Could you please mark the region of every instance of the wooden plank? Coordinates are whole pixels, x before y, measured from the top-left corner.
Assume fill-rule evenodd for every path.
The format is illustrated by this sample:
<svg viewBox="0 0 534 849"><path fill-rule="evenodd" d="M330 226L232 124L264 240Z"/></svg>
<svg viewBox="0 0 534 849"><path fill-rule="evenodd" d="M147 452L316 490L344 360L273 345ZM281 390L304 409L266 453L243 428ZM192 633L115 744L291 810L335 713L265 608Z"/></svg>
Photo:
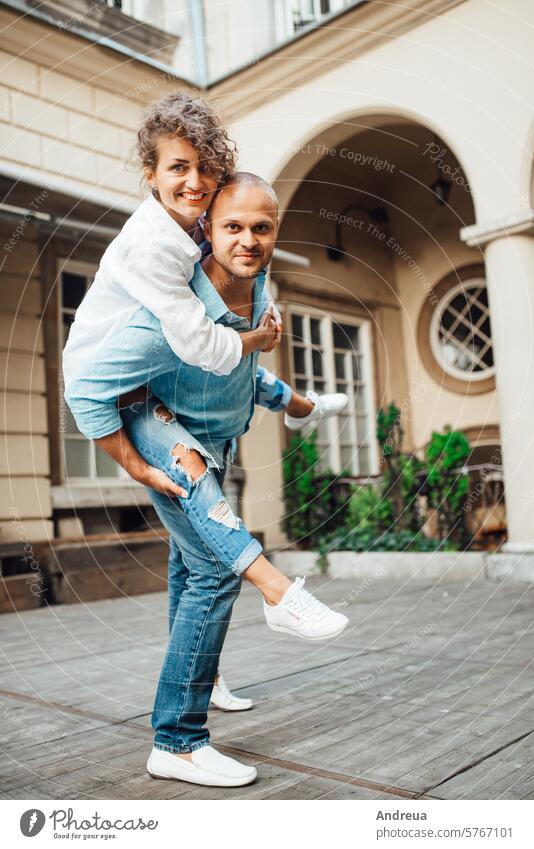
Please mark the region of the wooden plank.
<svg viewBox="0 0 534 849"><path fill-rule="evenodd" d="M47 397L47 428L49 435L49 449L51 476L51 485L58 485L62 484L64 477L62 453L63 434L65 430L65 411L61 409L62 400L60 387L61 373L62 340L61 313L61 287L58 282L57 244L43 233L40 238L40 271L42 278L42 328L45 357Z"/></svg>
<svg viewBox="0 0 534 849"><path fill-rule="evenodd" d="M235 755L259 764L260 781L233 793L147 779L143 765L151 744L150 712L167 636L165 593L26 612L20 617L8 614L0 619L0 637L5 659L0 668L5 685L45 702L28 706L12 739L8 732L5 744L16 752L21 769L12 775L17 797L66 798L146 798L378 798L426 792L433 797L469 798L469 786L481 798L533 798L534 792L531 765L534 721L532 685L525 669L531 657L528 634L534 591L493 585L456 587L450 595L426 582L382 583L365 597L351 595L352 581L328 581L323 578L308 583L325 600L349 599L346 609L356 625L334 643L313 645L270 633L265 626L257 593L249 588L239 598L222 660L226 680L257 700L253 710L239 715L210 710L209 724L214 744L237 750ZM421 625L435 620L439 626L426 641L413 641ZM60 754L64 745L73 756L71 771ZM45 735L32 741L22 736L28 728ZM0 779L9 781L9 765L5 763ZM382 787L396 787L389 795ZM93 729L82 726L92 720Z"/></svg>
<svg viewBox="0 0 534 849"><path fill-rule="evenodd" d="M40 318L32 317L21 314L7 314L0 311L0 336L2 349L14 352L28 352L32 354L42 354L44 350L43 336L41 322Z"/></svg>
<svg viewBox="0 0 534 849"><path fill-rule="evenodd" d="M46 586L44 579L40 582L41 573L40 572L33 572L28 575L17 575L0 578L0 613L12 612L14 610L20 611L38 608L42 606L43 602L43 596L42 591Z"/></svg>
<svg viewBox="0 0 534 849"><path fill-rule="evenodd" d="M41 314L41 284L39 278L12 273L8 275L3 272L1 280L1 307L2 311L10 314L24 314L38 316Z"/></svg>
<svg viewBox="0 0 534 849"><path fill-rule="evenodd" d="M534 735L532 734L522 740L505 748L465 771L436 786L432 793L437 793L440 797L448 799L460 799L464 798L475 799L511 799L526 798L534 794L534 774L532 764L534 753Z"/></svg>
<svg viewBox="0 0 534 849"><path fill-rule="evenodd" d="M0 388L10 391L29 393L42 393L46 392L44 359L40 356L24 353L0 351Z"/></svg>
<svg viewBox="0 0 534 849"><path fill-rule="evenodd" d="M93 569L71 570L67 575L55 575L52 582L55 602L63 604L73 604L101 599L113 599L150 592L161 592L167 581L167 560L163 556L157 561L148 563L145 558L142 563L136 563L133 557L128 557L128 562L111 566L96 565Z"/></svg>
<svg viewBox="0 0 534 849"><path fill-rule="evenodd" d="M17 240L14 245L9 245L10 249L3 252L2 275L9 277L12 273L26 278L37 277L39 273L38 260L38 250L35 237L35 226L31 221L25 226L21 235L15 234L19 224L25 222L22 214L20 220L14 218L8 222L2 222L1 237L2 244L8 243L13 235ZM27 133L21 133L21 137L28 137ZM32 140L37 140L36 136L32 135Z"/></svg>
<svg viewBox="0 0 534 849"><path fill-rule="evenodd" d="M46 398L41 395L10 392L5 394L4 401L0 406L0 432L46 434L48 429L46 406Z"/></svg>
<svg viewBox="0 0 534 849"><path fill-rule="evenodd" d="M52 546L47 560L55 602L65 604L115 598L149 592L160 592L166 589L168 546L166 540L152 539L126 542L94 543L90 546L85 543L71 546Z"/></svg>
<svg viewBox="0 0 534 849"><path fill-rule="evenodd" d="M53 522L49 519L28 519L24 518L23 523L24 532L22 533L19 528L19 523L12 520L4 521L0 521L0 544L18 542L22 539L34 542L47 541L53 537ZM7 486L6 481L0 478L0 486Z"/></svg>
<svg viewBox="0 0 534 849"><path fill-rule="evenodd" d="M2 725L0 731L0 738L4 755L0 775L4 786L13 776L14 762L23 764L39 753L47 755L57 749L56 742L79 733L92 733L97 727L102 725L102 720L51 708L41 701L31 701L0 695L0 702L2 709Z"/></svg>
<svg viewBox="0 0 534 849"><path fill-rule="evenodd" d="M48 447L48 440L45 436L33 435L8 434L0 442L0 475L28 475L47 476L49 472Z"/></svg>
<svg viewBox="0 0 534 849"><path fill-rule="evenodd" d="M50 480L44 477L22 476L17 478L12 478L0 488L0 519L13 519L14 515L20 517L20 521L23 525L26 519L49 518L52 512L50 492Z"/></svg>
<svg viewBox="0 0 534 849"><path fill-rule="evenodd" d="M308 778L302 776L300 780L293 780L291 783L287 782L285 787L278 789L273 792L262 792L262 798L277 799L289 799L293 800L304 799L350 799L399 800L399 796L393 794L370 789L353 784L340 784L339 782L313 776Z"/></svg>

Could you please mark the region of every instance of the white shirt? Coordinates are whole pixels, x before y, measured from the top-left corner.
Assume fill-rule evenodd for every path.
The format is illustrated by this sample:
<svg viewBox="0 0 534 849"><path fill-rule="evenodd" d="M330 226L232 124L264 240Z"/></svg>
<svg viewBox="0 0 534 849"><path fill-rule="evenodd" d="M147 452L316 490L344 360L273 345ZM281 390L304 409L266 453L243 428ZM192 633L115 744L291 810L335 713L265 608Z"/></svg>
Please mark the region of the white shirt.
<svg viewBox="0 0 534 849"><path fill-rule="evenodd" d="M100 345L129 322L141 303L160 320L163 332L171 348L185 362L220 375L230 374L242 357L242 344L239 334L231 328L216 324L206 316L205 307L189 286L195 264L200 258L200 249L151 194L127 220L121 231L106 249L94 280L77 311L63 355L63 371L66 387L88 364Z"/></svg>

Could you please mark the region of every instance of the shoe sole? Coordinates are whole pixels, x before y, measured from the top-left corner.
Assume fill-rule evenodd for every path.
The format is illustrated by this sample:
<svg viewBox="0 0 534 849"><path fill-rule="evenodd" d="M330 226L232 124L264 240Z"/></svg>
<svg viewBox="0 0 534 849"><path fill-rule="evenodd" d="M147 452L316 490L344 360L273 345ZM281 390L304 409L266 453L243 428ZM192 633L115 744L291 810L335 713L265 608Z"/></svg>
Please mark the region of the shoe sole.
<svg viewBox="0 0 534 849"><path fill-rule="evenodd" d="M182 781L186 783L190 783L201 786L224 787L232 787L245 786L252 783L256 780L257 774L246 780L237 779L233 780L229 779L223 783L219 783L199 781L195 781L191 779L160 775L153 773L147 768L147 773L154 779L159 780Z"/></svg>
<svg viewBox="0 0 534 849"><path fill-rule="evenodd" d="M303 427L318 423L323 420L341 415L346 409L348 403L338 412L333 412L327 413L312 419L306 424L300 424L288 423L284 419L284 425L289 429L295 431L299 430Z"/></svg>
<svg viewBox="0 0 534 849"><path fill-rule="evenodd" d="M330 639L344 632L351 622L348 622L340 629L332 633L327 635L311 637L305 636L292 629L285 626L274 625L267 622L268 626L271 630L289 634L293 636L296 636L307 641L320 641Z"/></svg>
<svg viewBox="0 0 534 849"><path fill-rule="evenodd" d="M224 712L241 712L251 710L254 705L252 704L246 707L230 707L224 708L210 702L210 707Z"/></svg>

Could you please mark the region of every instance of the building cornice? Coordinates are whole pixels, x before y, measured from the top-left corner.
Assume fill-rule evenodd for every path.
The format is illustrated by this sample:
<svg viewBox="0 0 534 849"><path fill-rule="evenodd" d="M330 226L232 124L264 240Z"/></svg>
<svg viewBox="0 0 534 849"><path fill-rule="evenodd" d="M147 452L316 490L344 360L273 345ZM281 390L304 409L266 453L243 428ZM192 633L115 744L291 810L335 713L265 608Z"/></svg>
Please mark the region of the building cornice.
<svg viewBox="0 0 534 849"><path fill-rule="evenodd" d="M147 103L153 100L155 92L168 86L174 91L177 85L196 93L200 90L190 82L179 77L173 70L158 62L134 54L128 49L106 38L100 38L93 33L76 32L58 28L57 23L43 15L28 15L0 2L0 30L2 34L2 50L48 68L52 68L84 82L89 82L120 95L134 90L133 100ZM98 73L95 75L95 51L98 51ZM43 37L43 26L48 30L47 36ZM154 80L158 81L159 89L154 88ZM131 78L135 72L135 81Z"/></svg>
<svg viewBox="0 0 534 849"><path fill-rule="evenodd" d="M295 88L345 62L355 59L360 55L413 29L465 2L465 0L404 0L403 4L371 2L356 6L339 15L333 20L315 28L248 66L209 86L210 93L224 103L225 120L232 120L267 102L279 95L281 91Z"/></svg>
<svg viewBox="0 0 534 849"><path fill-rule="evenodd" d="M445 13L467 0L404 0L403 5L375 3L370 0L339 13L322 25L313 28L248 65L209 85L207 92L223 100L226 120L232 119L276 97L285 89L301 85L343 61L348 61ZM28 44L32 45L30 60L45 66L57 68L82 81L89 80L118 94L131 89L132 64L141 83L136 86L136 99L146 102L153 100L153 81L158 76L164 88L167 84L173 88L178 84L198 93L206 91L189 80L178 76L173 69L149 57L137 54L109 38L102 38L80 26L73 25L68 29L59 29L56 21L38 6L30 15L19 0L0 0L0 22L3 49L16 55L27 55ZM100 71L96 81L94 73L94 50L98 50ZM42 38L42 26L50 28L52 37ZM80 41L86 41L86 48L80 48Z"/></svg>
<svg viewBox="0 0 534 849"><path fill-rule="evenodd" d="M512 213L499 219L484 223L471 225L460 230L460 239L469 246L482 248L488 243L496 239L519 234L528 235L534 233L534 211L532 207L518 212Z"/></svg>

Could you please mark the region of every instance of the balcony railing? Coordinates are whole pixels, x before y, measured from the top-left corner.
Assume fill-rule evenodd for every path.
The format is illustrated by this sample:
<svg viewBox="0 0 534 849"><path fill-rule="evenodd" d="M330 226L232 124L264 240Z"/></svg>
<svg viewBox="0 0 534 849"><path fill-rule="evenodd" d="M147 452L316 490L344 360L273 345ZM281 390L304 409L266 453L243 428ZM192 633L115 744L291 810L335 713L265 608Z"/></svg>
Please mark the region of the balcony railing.
<svg viewBox="0 0 534 849"><path fill-rule="evenodd" d="M245 4L234 5L198 0L160 0L156 4L140 0L10 0L19 12L22 7L27 14L54 22L60 29L69 30L90 38L99 36L128 50L138 58L164 65L177 75L205 86L265 57L278 48L352 7L365 4L369 0L250 0Z"/></svg>
<svg viewBox="0 0 534 849"><path fill-rule="evenodd" d="M474 544L483 548L494 547L505 539L507 528L503 472L503 466L492 463L484 463L461 466L450 473L469 477L469 486L468 493L462 508L465 515L465 522ZM345 476L337 479L334 485L340 503L346 503L350 496L351 488L355 486L367 486L378 485L383 482L383 475L362 477ZM437 526L432 511L428 509L425 490L426 471L416 473L420 481L420 496L416 502L416 508L422 517L427 520L425 532L432 536L437 535Z"/></svg>
<svg viewBox="0 0 534 849"><path fill-rule="evenodd" d="M26 13L54 23L59 30L72 31L95 40L104 39L108 42L115 43L137 57L145 57L166 66L172 66L180 38L178 33L166 31L164 27L153 25L151 21L127 13L126 4L120 0L62 0L17 0L17 10L23 8Z"/></svg>

